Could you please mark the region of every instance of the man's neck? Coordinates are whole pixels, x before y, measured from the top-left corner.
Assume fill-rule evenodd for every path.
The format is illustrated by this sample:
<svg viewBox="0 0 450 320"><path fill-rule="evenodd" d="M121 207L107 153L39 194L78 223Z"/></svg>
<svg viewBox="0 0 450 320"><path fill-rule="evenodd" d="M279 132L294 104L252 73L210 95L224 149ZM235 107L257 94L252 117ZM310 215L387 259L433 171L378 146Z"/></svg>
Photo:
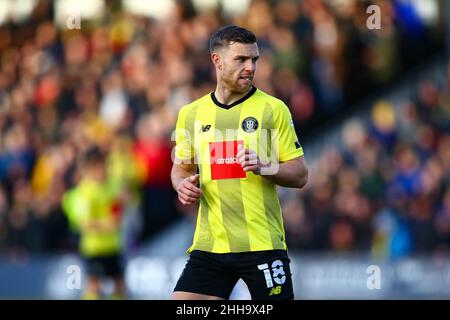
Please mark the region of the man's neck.
<svg viewBox="0 0 450 320"><path fill-rule="evenodd" d="M251 85L248 90L242 93L232 91L227 88L224 87L219 84L217 84L216 89L214 93L216 100L225 105L229 105L242 98L252 89Z"/></svg>

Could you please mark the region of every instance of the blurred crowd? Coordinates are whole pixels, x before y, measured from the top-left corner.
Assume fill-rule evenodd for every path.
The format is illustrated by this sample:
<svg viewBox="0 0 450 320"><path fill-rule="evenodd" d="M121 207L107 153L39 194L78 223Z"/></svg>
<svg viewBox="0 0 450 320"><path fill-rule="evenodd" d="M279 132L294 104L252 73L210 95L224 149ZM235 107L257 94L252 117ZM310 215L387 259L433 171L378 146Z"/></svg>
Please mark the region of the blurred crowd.
<svg viewBox="0 0 450 320"><path fill-rule="evenodd" d="M418 254L448 255L450 251L450 63L445 84L440 84L426 78L418 84L416 94L397 103L387 100L380 100L373 105L370 118L365 121L361 119L350 120L342 129L342 145L329 145L324 149L316 163L312 164L309 182L305 189L298 192L283 190L282 194L289 247L306 250L324 250L336 252L367 252L379 258L396 258Z"/></svg>
<svg viewBox="0 0 450 320"><path fill-rule="evenodd" d="M353 102L393 79L398 73L423 59L439 46L437 27L424 23L408 2L387 0L373 1L381 7L381 30L368 30L366 25L368 1L333 1L313 0L291 1L251 1L245 13L233 17L225 16L220 9L197 11L191 0L178 1L171 15L163 20L133 15L119 9L116 1L107 1L102 21L81 21L81 29L57 28L53 20L54 11L52 1L40 1L27 21L20 24L10 22L0 26L0 251L13 254L53 252L74 249L75 243L61 206L62 195L80 181L79 160L91 147L96 146L108 154L108 174L122 185L127 202L126 211L129 247L135 247L147 240L183 214L170 183L172 141L171 135L179 108L214 89L215 80L208 53L208 37L222 24L236 23L256 32L261 54L255 80L257 87L284 100L290 107L300 136L310 131L324 118L338 114ZM449 152L447 89L428 82L420 85L419 96L405 104L404 114L395 116L389 102L382 102L374 108L374 121L371 131L357 122L345 129L345 149L326 148L319 162L319 169L304 193L294 196L290 193L282 197L290 243L293 248L347 250L370 249L381 253L389 243L404 251L439 248L450 232L448 178Z"/></svg>

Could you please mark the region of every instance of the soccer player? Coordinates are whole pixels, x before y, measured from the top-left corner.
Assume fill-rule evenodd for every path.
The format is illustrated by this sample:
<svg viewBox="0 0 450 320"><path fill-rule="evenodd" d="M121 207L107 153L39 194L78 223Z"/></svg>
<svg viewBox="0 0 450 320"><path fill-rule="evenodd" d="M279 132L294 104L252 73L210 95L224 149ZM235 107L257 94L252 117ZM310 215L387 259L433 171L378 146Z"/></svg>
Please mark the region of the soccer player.
<svg viewBox="0 0 450 320"><path fill-rule="evenodd" d="M114 283L114 292L110 298L117 299L125 298L126 291L124 282L121 257L122 253L122 247L120 235L120 198L119 191L109 183L105 168L106 156L99 148L93 147L87 151L82 159L81 172L81 180L77 186L64 194L62 204L67 215L72 230L80 233L79 251L86 265L87 275L86 289L82 298L91 300L101 298L101 279L110 278Z"/></svg>
<svg viewBox="0 0 450 320"><path fill-rule="evenodd" d="M255 35L249 30L236 26L224 26L210 37L210 51L217 77L217 85L215 91L185 106L180 110L177 121L175 157L171 175L173 185L182 204L187 205L200 202L193 244L188 250L190 257L174 289L173 299L227 299L240 277L246 284L253 299L294 299L293 289L281 209L277 195L276 185L301 189L307 182L308 172L303 155L303 150L297 138L289 109L283 102L254 87L252 83L259 54Z"/></svg>

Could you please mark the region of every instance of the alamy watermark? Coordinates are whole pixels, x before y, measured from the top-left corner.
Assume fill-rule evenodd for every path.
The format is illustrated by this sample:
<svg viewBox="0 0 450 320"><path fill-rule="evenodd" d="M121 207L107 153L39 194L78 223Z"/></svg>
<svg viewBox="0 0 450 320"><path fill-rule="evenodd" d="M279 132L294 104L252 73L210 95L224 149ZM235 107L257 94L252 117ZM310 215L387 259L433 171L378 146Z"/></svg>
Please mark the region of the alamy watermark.
<svg viewBox="0 0 450 320"><path fill-rule="evenodd" d="M278 129L267 129L261 128L256 132L245 133L244 135L240 135L238 129L214 130L210 130L209 126L202 125L200 122L196 121L193 131L180 128L173 131L171 135L171 140L178 143L172 150L171 156L173 163L180 164L182 160L175 156L182 153L184 164L235 164L239 162L236 157L237 151L234 143L226 143L223 148L217 147L211 148L210 144L214 142L244 142L245 148L255 151L258 155L259 162L262 166L261 171L261 175L273 175L277 173L279 169L280 133ZM297 146L293 143L293 147Z"/></svg>
<svg viewBox="0 0 450 320"><path fill-rule="evenodd" d="M81 276L81 270L80 266L76 265L71 265L66 268L66 274L68 275L66 281L66 288L70 290L80 290L81 288L82 281Z"/></svg>
<svg viewBox="0 0 450 320"><path fill-rule="evenodd" d="M81 29L81 14L79 10L72 10L66 19L65 24L67 29L72 30L77 29Z"/></svg>
<svg viewBox="0 0 450 320"><path fill-rule="evenodd" d="M366 272L369 275L366 282L366 285L369 290L373 290L377 289L377 290L381 289L381 268L377 265L371 265L367 267Z"/></svg>
<svg viewBox="0 0 450 320"><path fill-rule="evenodd" d="M369 30L380 30L381 28L381 8L377 5L371 5L367 7L366 12L366 13L371 15L366 19L366 25Z"/></svg>
<svg viewBox="0 0 450 320"><path fill-rule="evenodd" d="M366 14L370 15L366 21L366 25L369 30L381 30L381 10L380 6L376 5L369 5L366 10ZM77 10L71 10L65 20L65 25L67 29L72 30L77 29L81 29L81 14L80 10L76 9Z"/></svg>

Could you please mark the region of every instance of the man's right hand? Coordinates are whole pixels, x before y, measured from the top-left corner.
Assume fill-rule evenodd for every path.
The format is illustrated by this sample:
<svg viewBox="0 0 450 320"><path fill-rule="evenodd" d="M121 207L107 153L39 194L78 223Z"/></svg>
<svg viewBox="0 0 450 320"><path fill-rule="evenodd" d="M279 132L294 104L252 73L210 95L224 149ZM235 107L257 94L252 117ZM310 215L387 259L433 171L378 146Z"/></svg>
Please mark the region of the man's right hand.
<svg viewBox="0 0 450 320"><path fill-rule="evenodd" d="M198 201L201 197L202 193L201 189L197 187L199 179L199 173L194 175L186 178L181 181L177 187L178 198L183 205L190 205Z"/></svg>

